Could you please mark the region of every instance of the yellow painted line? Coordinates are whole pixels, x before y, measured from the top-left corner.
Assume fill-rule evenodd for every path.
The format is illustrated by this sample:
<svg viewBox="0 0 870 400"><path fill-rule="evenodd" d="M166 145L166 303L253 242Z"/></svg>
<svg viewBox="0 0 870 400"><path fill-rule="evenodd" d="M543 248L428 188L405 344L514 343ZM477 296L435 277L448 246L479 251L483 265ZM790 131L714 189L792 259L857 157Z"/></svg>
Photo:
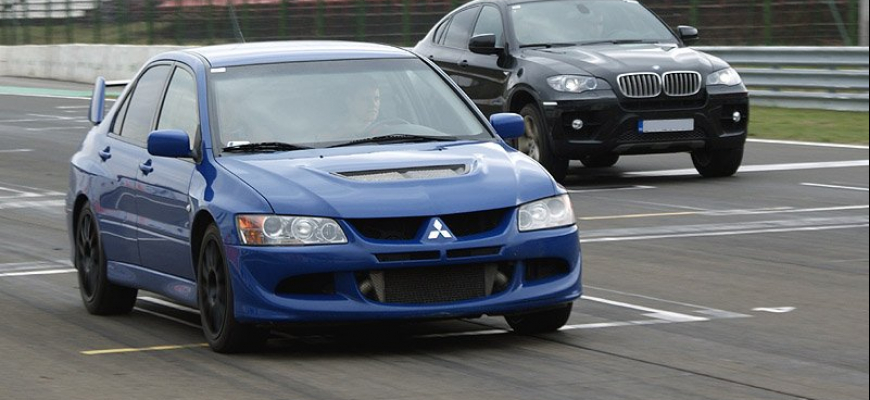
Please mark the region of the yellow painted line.
<svg viewBox="0 0 870 400"><path fill-rule="evenodd" d="M175 345L166 345L137 348L125 348L111 349L97 350L81 351L80 353L84 355L99 355L114 354L138 352L161 351L208 347L208 343L199 343L195 344Z"/></svg>
<svg viewBox="0 0 870 400"><path fill-rule="evenodd" d="M620 215L606 216L586 217L582 217L578 220L587 221L598 220L619 219L642 218L657 217L676 216L697 215L707 213L710 211L687 211L685 212L654 213L642 214L632 214Z"/></svg>

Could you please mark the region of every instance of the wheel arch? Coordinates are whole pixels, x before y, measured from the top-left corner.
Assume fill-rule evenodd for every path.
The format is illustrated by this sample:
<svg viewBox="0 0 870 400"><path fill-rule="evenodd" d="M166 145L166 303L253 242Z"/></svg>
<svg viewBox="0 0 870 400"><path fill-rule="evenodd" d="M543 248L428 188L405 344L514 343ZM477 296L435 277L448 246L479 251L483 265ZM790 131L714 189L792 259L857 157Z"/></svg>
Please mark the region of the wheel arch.
<svg viewBox="0 0 870 400"><path fill-rule="evenodd" d="M70 224L71 233L75 235L77 228L78 230L77 223L82 210L86 205L90 203L89 198L83 193L79 193L76 197L72 209L72 214Z"/></svg>
<svg viewBox="0 0 870 400"><path fill-rule="evenodd" d="M195 274L198 267L198 260L202 243L202 238L208 226L215 224L215 219L207 210L200 210L195 217L191 228L190 243L192 266Z"/></svg>
<svg viewBox="0 0 870 400"><path fill-rule="evenodd" d="M534 104L541 111L540 102L536 96L525 87L518 88L511 94L509 104L509 112L519 113L519 112L526 104Z"/></svg>

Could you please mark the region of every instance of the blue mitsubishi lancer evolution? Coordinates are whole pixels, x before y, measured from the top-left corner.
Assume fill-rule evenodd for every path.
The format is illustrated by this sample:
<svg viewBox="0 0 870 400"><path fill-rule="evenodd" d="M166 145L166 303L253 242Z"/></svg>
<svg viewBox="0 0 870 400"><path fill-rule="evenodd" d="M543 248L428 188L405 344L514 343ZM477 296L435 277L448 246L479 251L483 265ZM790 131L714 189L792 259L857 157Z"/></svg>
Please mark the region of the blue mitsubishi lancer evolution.
<svg viewBox="0 0 870 400"><path fill-rule="evenodd" d="M104 112L106 82L98 77L89 117L95 125L72 158L66 209L74 263L84 304L91 314L105 315L131 312L140 288L200 309L202 328L210 347L217 352L239 352L264 344L275 324L465 318L502 314L517 333L556 331L567 322L573 301L581 295L581 266L578 230L568 196L541 165L503 142L523 135L524 120L516 114L494 114L488 122L463 93L434 64L403 49L371 44L335 42L283 42L216 46L168 52L148 60L108 112Z"/></svg>

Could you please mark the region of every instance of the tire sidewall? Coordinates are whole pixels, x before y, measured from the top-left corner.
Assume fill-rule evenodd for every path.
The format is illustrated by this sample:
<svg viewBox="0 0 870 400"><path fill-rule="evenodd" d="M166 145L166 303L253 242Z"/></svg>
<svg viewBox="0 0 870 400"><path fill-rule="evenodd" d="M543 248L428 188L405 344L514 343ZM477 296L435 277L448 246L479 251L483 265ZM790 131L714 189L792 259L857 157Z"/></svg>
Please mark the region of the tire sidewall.
<svg viewBox="0 0 870 400"><path fill-rule="evenodd" d="M107 277L105 253L103 249L99 225L96 219L96 214L90 209L90 203L86 203L81 209L77 219L75 235L75 243L76 247L74 260L81 297L85 306L90 313L98 313L98 306L102 301L105 291ZM78 249L82 224L88 216L91 220L92 228L95 232L96 247L99 254L99 261L92 267L98 269L98 278L91 290L91 294L86 293L85 286L84 266L79 265L79 258Z"/></svg>
<svg viewBox="0 0 870 400"><path fill-rule="evenodd" d="M234 320L234 299L232 285L232 280L227 266L225 249L221 239L220 232L216 226L212 225L205 230L200 248L197 266L197 300L200 311L202 328L205 337L209 343L214 348L221 348L225 347L230 333L233 328ZM211 332L203 304L205 285L201 271L203 267L204 259L207 246L210 241L214 241L218 248L222 261L221 267L224 271L226 282L226 309L222 324L218 332Z"/></svg>

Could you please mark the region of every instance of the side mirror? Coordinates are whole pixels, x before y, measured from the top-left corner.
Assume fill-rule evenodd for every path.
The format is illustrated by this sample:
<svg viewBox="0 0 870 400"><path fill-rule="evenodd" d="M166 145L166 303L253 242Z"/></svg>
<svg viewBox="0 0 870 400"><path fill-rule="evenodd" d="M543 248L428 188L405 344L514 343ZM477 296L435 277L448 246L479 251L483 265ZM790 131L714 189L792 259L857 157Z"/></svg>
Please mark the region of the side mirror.
<svg viewBox="0 0 870 400"><path fill-rule="evenodd" d="M694 27L690 26L684 26L682 25L677 28L680 39L685 42L689 42L694 41L699 39L699 34L698 30Z"/></svg>
<svg viewBox="0 0 870 400"><path fill-rule="evenodd" d="M104 114L106 87L106 80L101 76L96 78L89 109L89 120L95 125L100 124L103 120Z"/></svg>
<svg viewBox="0 0 870 400"><path fill-rule="evenodd" d="M192 153L190 149L190 142L188 134L182 130L172 129L166 130L159 130L151 132L147 139L147 149L149 154L156 156L175 158L180 158L191 157Z"/></svg>
<svg viewBox="0 0 870 400"><path fill-rule="evenodd" d="M472 37L469 41L468 47L471 52L478 54L500 54L505 50L502 48L496 47L496 36L493 34L483 34Z"/></svg>
<svg viewBox="0 0 870 400"><path fill-rule="evenodd" d="M502 139L506 140L518 138L524 135L525 131L525 123L523 117L515 113L498 113L492 115L490 118L490 123L495 129L497 133Z"/></svg>

